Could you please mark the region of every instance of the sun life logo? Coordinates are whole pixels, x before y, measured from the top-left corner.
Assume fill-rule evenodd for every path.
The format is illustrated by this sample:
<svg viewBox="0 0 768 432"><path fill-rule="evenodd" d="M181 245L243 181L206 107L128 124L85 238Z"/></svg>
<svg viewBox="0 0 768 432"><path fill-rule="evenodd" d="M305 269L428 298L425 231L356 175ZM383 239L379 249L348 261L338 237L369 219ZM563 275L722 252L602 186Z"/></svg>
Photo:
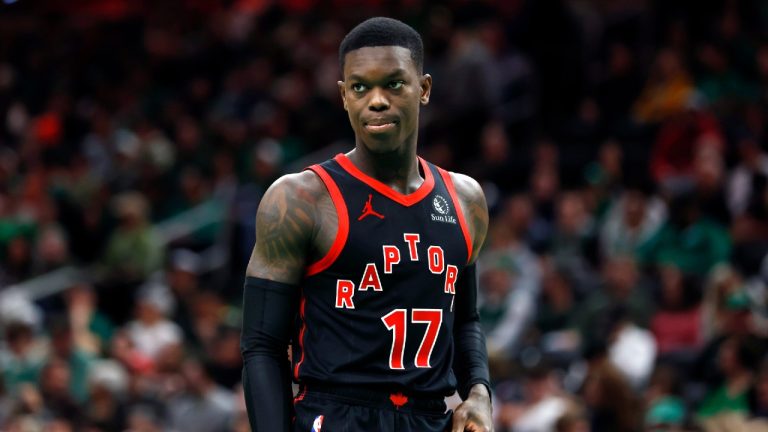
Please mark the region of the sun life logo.
<svg viewBox="0 0 768 432"><path fill-rule="evenodd" d="M440 195L436 195L433 200L433 206L436 211L442 215L446 215L449 211L449 206L446 199Z"/></svg>

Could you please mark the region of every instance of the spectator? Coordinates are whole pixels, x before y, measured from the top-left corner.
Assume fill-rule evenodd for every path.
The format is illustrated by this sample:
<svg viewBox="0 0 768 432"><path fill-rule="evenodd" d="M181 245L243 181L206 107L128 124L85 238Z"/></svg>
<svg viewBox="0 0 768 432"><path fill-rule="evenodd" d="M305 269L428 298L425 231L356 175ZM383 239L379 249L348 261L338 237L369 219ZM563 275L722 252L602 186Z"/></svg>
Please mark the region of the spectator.
<svg viewBox="0 0 768 432"><path fill-rule="evenodd" d="M488 335L489 351L496 356L508 357L521 342L521 338L532 318L534 304L540 288L540 269L535 257L525 243L524 237L527 229L531 222L531 202L523 197L515 197L507 202L489 241L489 248L479 259L479 264L481 279L479 305L481 316Z"/></svg>
<svg viewBox="0 0 768 432"><path fill-rule="evenodd" d="M21 386L26 383L36 383L42 368L46 360L46 347L35 337L32 325L26 322L6 322L4 327L7 346L0 351L0 362L5 387L9 394L17 395Z"/></svg>
<svg viewBox="0 0 768 432"><path fill-rule="evenodd" d="M725 147L718 120L710 113L696 107L697 101L691 101L692 107L687 111L676 115L663 123L653 145L650 164L651 172L654 179L662 188L676 194L689 188L693 182L694 163L698 154L703 151L710 151L723 152Z"/></svg>
<svg viewBox="0 0 768 432"><path fill-rule="evenodd" d="M582 395L587 407L592 432L607 431L634 431L639 429L641 421L640 417L639 402L636 398L629 384L624 377L607 358L604 353L597 351L590 361L589 369L582 388Z"/></svg>
<svg viewBox="0 0 768 432"><path fill-rule="evenodd" d="M609 317L609 312L619 307L624 309L631 322L643 327L647 327L652 313L652 304L649 289L641 278L638 268L631 259L623 258L614 258L605 262L603 270L603 283L601 287L590 294L579 306L577 314L577 325L585 342L589 342L592 338L605 336L606 327L605 319Z"/></svg>
<svg viewBox="0 0 768 432"><path fill-rule="evenodd" d="M57 358L52 358L43 368L40 375L40 390L45 408L49 413L48 415L57 418L61 417L73 423L81 421L81 406L74 398L70 391L72 376L72 372L68 364L64 360Z"/></svg>
<svg viewBox="0 0 768 432"><path fill-rule="evenodd" d="M579 290L583 292L592 287L594 283L594 276L592 272L591 265L596 255L596 244L594 219L588 211L581 192L569 191L559 196L557 203L557 216L555 229L552 241L552 257L556 265L564 271L569 278L574 281Z"/></svg>
<svg viewBox="0 0 768 432"><path fill-rule="evenodd" d="M681 429L686 419L686 409L684 401L679 395L679 380L676 375L677 371L671 366L660 365L654 370L648 386L645 392L645 427L651 430L662 429L666 430L670 429L676 431Z"/></svg>
<svg viewBox="0 0 768 432"><path fill-rule="evenodd" d="M173 322L168 319L175 305L167 286L150 283L142 288L137 300L136 319L126 325L127 335L135 346L138 353L155 362L163 349L171 345L181 344L183 340L181 329Z"/></svg>
<svg viewBox="0 0 768 432"><path fill-rule="evenodd" d="M127 389L128 379L126 370L116 362L108 360L94 364L89 377L89 393L88 400L84 407L84 423L90 428L102 432L124 430L126 427L126 410L124 399Z"/></svg>
<svg viewBox="0 0 768 432"><path fill-rule="evenodd" d="M692 276L685 277L678 268L669 265L659 268L661 284L661 297L658 309L653 316L650 327L653 333L661 355L670 354L691 354L703 344L703 337L701 329L701 311L694 286L695 280Z"/></svg>
<svg viewBox="0 0 768 432"><path fill-rule="evenodd" d="M764 359L763 360L753 386L748 393L748 397L750 412L752 418L751 425L753 429L766 428L768 425L768 360Z"/></svg>
<svg viewBox="0 0 768 432"><path fill-rule="evenodd" d="M195 432L224 432L228 431L233 420L234 408L233 393L218 386L211 378L205 366L194 360L188 360L183 367L183 374L186 385L184 391L169 402L171 430Z"/></svg>
<svg viewBox="0 0 768 432"><path fill-rule="evenodd" d="M114 328L110 321L97 307L96 294L92 286L84 283L73 285L65 294L64 298L66 306L66 313L73 333L74 345L78 349L95 357L108 352Z"/></svg>
<svg viewBox="0 0 768 432"><path fill-rule="evenodd" d="M600 247L602 256L606 258L620 256L634 257L638 247L653 236L666 220L667 212L665 205L660 199L651 194L648 186L635 183L628 186L616 200L612 203L603 220L600 232Z"/></svg>
<svg viewBox="0 0 768 432"><path fill-rule="evenodd" d="M638 256L641 263L647 265L657 265L665 263L674 263L684 274L706 274L717 264L725 262L729 255L731 247L729 236L722 226L702 216L701 210L693 195L687 193L674 197L670 209L670 218L655 235L641 245L638 251Z"/></svg>
<svg viewBox="0 0 768 432"><path fill-rule="evenodd" d="M550 263L544 266L544 274L542 282L542 290L536 313L535 329L541 333L540 337L542 348L547 354L565 353L565 354L577 352L581 346L581 338L577 328L576 298L572 286L563 273Z"/></svg>
<svg viewBox="0 0 768 432"><path fill-rule="evenodd" d="M611 363L624 374L630 384L635 389L641 389L646 385L652 371L657 352L657 347L652 335L649 331L634 324L623 307L619 306L609 312L608 320L608 350Z"/></svg>
<svg viewBox="0 0 768 432"><path fill-rule="evenodd" d="M508 404L501 408L502 427L511 429L516 432L545 432L553 429L558 419L568 411L572 402L564 396L555 376L552 371L542 366L529 371L526 375L524 382L524 398L520 403Z"/></svg>
<svg viewBox="0 0 768 432"><path fill-rule="evenodd" d="M70 323L66 317L55 318L51 325L51 354L65 363L69 370L69 393L75 402L81 404L87 399L87 382L93 360L93 357L88 353L80 349L75 345L73 331Z"/></svg>
<svg viewBox="0 0 768 432"><path fill-rule="evenodd" d="M107 278L125 281L140 281L145 279L154 271L160 268L162 257L159 241L156 235L148 225L148 205L146 199L139 193L133 192L118 196L114 201L115 211L119 219L119 226L108 242L104 263Z"/></svg>
<svg viewBox="0 0 768 432"><path fill-rule="evenodd" d="M670 48L663 48L657 55L647 81L638 99L634 105L633 112L636 120L646 123L657 123L683 111L693 94L694 89L692 81L681 57L680 53Z"/></svg>
<svg viewBox="0 0 768 432"><path fill-rule="evenodd" d="M746 137L738 141L739 163L732 171L728 180L727 188L728 206L732 216L736 221L734 232L734 242L748 242L756 240L764 241L768 240L768 227L764 222L768 215L768 207L765 197L768 192L768 156L761 148L758 142L753 137Z"/></svg>
<svg viewBox="0 0 768 432"><path fill-rule="evenodd" d="M725 341L720 347L718 358L718 366L724 377L724 382L719 386L710 390L696 412L697 418L705 425L718 422L719 416L737 413L745 417L749 411L748 392L754 381L754 372L756 364L754 348L744 339L733 337Z"/></svg>

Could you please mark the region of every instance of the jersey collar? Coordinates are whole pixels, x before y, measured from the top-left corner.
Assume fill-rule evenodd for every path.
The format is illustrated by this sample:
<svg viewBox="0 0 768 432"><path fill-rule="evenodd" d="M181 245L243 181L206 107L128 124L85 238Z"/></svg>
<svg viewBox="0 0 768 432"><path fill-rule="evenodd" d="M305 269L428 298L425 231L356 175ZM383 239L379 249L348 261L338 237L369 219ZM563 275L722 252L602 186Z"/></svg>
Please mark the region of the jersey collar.
<svg viewBox="0 0 768 432"><path fill-rule="evenodd" d="M433 190L435 182L433 174L427 163L420 156L418 159L421 164L425 176L424 180L417 190L409 194L402 194L376 179L367 175L354 165L345 154L339 153L333 159L346 171L351 175L372 188L381 194L404 206L409 207L417 203L427 196Z"/></svg>

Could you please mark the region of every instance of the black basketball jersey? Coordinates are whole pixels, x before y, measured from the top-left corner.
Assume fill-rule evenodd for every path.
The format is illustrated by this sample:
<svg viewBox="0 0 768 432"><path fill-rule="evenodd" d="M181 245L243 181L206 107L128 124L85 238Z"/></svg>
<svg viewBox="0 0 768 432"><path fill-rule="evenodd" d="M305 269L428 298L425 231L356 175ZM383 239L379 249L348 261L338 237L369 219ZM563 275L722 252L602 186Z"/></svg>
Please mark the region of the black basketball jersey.
<svg viewBox="0 0 768 432"><path fill-rule="evenodd" d="M452 371L455 282L469 260L472 245L453 185L447 172L419 158L424 183L412 194L404 195L363 173L342 153L333 159L309 168L319 176L329 191L338 215L338 234L328 254L309 266L301 287L301 303L293 349L293 376L301 383L352 384L373 387L400 388L414 393L451 394L457 385Z"/></svg>

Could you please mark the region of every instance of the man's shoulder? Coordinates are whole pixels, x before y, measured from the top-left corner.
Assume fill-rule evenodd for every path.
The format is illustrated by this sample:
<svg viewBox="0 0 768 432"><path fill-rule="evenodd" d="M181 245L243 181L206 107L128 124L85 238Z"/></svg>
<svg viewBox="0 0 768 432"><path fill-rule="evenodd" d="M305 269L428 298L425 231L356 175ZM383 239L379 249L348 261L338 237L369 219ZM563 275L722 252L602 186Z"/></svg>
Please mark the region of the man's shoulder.
<svg viewBox="0 0 768 432"><path fill-rule="evenodd" d="M314 195L320 194L325 191L325 187L317 174L310 170L304 170L296 173L286 174L275 180L269 188L267 193L274 192L308 193Z"/></svg>
<svg viewBox="0 0 768 432"><path fill-rule="evenodd" d="M481 198L484 198L484 194L481 186L475 179L465 174L451 171L440 168L443 171L447 172L458 196L463 201L474 201Z"/></svg>

